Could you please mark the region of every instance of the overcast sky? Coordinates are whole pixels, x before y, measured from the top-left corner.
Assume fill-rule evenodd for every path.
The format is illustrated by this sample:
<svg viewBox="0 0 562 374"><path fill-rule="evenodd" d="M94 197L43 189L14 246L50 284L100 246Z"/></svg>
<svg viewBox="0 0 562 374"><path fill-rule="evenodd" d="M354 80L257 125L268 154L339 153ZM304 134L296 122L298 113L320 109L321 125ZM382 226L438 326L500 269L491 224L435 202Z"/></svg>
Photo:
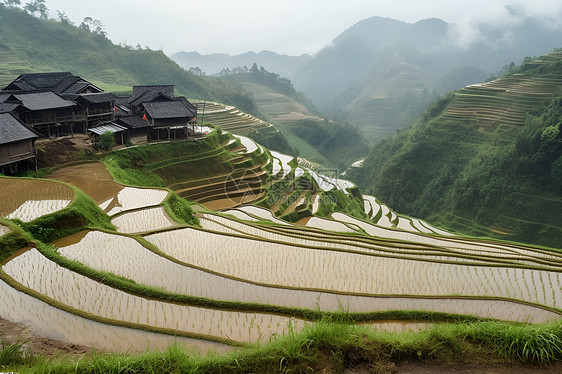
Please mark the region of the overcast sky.
<svg viewBox="0 0 562 374"><path fill-rule="evenodd" d="M85 16L101 20L105 26L109 38L116 44L125 43L134 46L138 44L155 49L162 49L168 54L183 51L196 51L203 54L214 53L237 54L252 51L270 50L279 53L294 55L305 53L313 54L326 45L339 34L357 22L373 16L389 17L408 22L434 17L465 27L469 36L471 24L476 21L507 22L512 18L506 10L505 5L511 5L525 13L551 18L553 22L559 22L562 14L562 0L347 0L141 0L46 0L52 18L57 16L56 10L64 10L70 19L78 25Z"/></svg>

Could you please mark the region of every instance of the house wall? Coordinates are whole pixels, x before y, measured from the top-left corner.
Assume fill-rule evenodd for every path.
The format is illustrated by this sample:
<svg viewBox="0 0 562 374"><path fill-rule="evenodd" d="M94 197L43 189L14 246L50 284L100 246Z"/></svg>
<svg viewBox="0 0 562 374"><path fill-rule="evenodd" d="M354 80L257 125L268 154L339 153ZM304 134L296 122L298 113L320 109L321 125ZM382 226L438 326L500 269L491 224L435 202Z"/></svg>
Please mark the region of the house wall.
<svg viewBox="0 0 562 374"><path fill-rule="evenodd" d="M31 139L5 144L0 144L0 166L16 162L35 157L35 152L33 144L33 141Z"/></svg>

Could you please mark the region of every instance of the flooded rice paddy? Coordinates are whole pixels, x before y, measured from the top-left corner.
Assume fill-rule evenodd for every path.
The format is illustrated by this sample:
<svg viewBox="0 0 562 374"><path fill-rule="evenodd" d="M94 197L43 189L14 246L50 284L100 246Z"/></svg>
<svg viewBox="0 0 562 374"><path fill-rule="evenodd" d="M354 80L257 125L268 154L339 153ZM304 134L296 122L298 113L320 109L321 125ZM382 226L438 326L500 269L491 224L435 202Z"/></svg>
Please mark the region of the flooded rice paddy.
<svg viewBox="0 0 562 374"><path fill-rule="evenodd" d="M163 207L155 207L126 213L119 215L111 220L112 224L117 227L117 231L125 233L133 233L144 232L154 230L158 230L178 225L167 214Z"/></svg>
<svg viewBox="0 0 562 374"><path fill-rule="evenodd" d="M99 232L84 232L76 235L69 243L55 242L60 248L59 253L67 258L79 261L94 269L110 272L132 280L137 283L160 288L171 292L219 300L248 302L302 308L313 310L317 308L328 311L338 311L342 307L349 312L364 312L398 310L403 308L439 311L462 314L468 313L488 318L501 315L502 319L516 321L547 321L556 318L556 314L537 307L510 302L490 300L468 300L449 298L424 299L412 297L373 297L354 295L345 295L327 292L269 287L212 273L174 262L149 250L132 238ZM114 248L121 248L116 254Z"/></svg>
<svg viewBox="0 0 562 374"><path fill-rule="evenodd" d="M505 267L472 266L395 258L367 256L361 254L313 248L224 235L188 228L145 236L147 240L154 244L163 252L183 262L229 276L243 279L262 284L342 292L376 294L409 295L436 295L495 296L516 299L557 308L562 307L561 274L557 272Z"/></svg>
<svg viewBox="0 0 562 374"><path fill-rule="evenodd" d="M64 208L69 205L74 196L74 191L69 187L63 184L50 181L15 178L0 178L0 215L9 219L18 219L25 222L29 222L44 215L53 213Z"/></svg>
<svg viewBox="0 0 562 374"><path fill-rule="evenodd" d="M23 324L37 334L58 340L95 348L102 351L142 353L148 350L163 350L175 343L180 343L204 353L208 351L229 352L232 348L226 345L201 340L154 333L141 330L109 325L83 318L56 308L22 292L16 290L0 280L0 292L2 299L0 306L0 314L4 318Z"/></svg>
<svg viewBox="0 0 562 374"><path fill-rule="evenodd" d="M60 266L44 257L34 248L15 258L3 267L4 272L26 287L72 308L111 320L128 322L140 326L146 325L161 329L207 336L218 337L242 343L253 343L277 334L286 334L292 326L297 332L305 325L303 320L270 314L219 310L183 305L140 297L127 293L80 275Z"/></svg>
<svg viewBox="0 0 562 374"><path fill-rule="evenodd" d="M202 212L198 213L203 229L184 227L171 219L160 205L168 195L168 190L127 187L114 182L102 163L94 163L60 169L50 177L78 186L99 204L122 234L84 231L53 242L59 254L98 271L108 272L162 292L230 302L239 302L328 311L366 312L416 310L472 315L528 323L538 323L560 319L562 306L562 254L524 246L455 237L420 220L398 216L371 196L364 196L364 211L372 218L380 216L375 225L335 212L330 218L308 217L298 222L302 227L279 220L267 209L246 205L263 197L265 191L224 198L224 194L204 203L207 208L222 209L235 218ZM177 341L206 350L229 351L229 346L188 338L176 338L163 332L222 339L242 343L265 341L272 336L302 329L307 322L301 319L260 312L215 309L142 297L114 288L71 271L46 258L36 248L19 251L3 263L2 270L16 281L50 299L51 305L0 282L2 297L0 315L16 322L22 322L39 333L53 338L110 351L161 349ZM55 182L0 178L0 194L15 194L18 198L0 203L0 215L7 216L14 213L23 220L34 219L30 212L41 215L64 208L74 196L71 188ZM404 332L430 328L432 324L420 322L380 321L366 324L383 331ZM309 171L322 190L340 189L346 192L353 184ZM292 157L272 152L274 174L288 176ZM106 320L106 325L55 308L56 302L74 313L87 313ZM240 138L248 153L263 149L249 138ZM139 329L118 327L121 321L140 328L147 326L163 333L146 332ZM320 194L316 194L313 203L318 210ZM0 236L10 230L0 224ZM430 234L449 235L441 238Z"/></svg>

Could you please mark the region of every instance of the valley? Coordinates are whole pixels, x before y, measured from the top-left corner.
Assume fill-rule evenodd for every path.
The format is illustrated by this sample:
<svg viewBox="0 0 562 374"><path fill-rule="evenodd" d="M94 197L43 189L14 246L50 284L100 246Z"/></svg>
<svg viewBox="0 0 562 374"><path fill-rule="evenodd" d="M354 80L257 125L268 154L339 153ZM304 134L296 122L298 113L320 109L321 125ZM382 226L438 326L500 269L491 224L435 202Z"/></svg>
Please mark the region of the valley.
<svg viewBox="0 0 562 374"><path fill-rule="evenodd" d="M489 39L504 32L476 22L481 39L460 47L455 26L435 18L409 23L375 16L354 24L314 55L290 56L267 52L236 55L179 53L173 57L184 65L195 60L210 67L211 76L198 67L179 65L159 50L113 43L105 33L73 24L59 11L59 22L8 0L0 3L0 237L0 373L184 373L290 373L313 372L364 373L451 372L558 372L562 355L562 49L499 69L508 57L541 48L508 40L495 49ZM558 27L537 28L538 19L506 10L523 23L513 23L504 31L521 39L531 29L548 44Z"/></svg>

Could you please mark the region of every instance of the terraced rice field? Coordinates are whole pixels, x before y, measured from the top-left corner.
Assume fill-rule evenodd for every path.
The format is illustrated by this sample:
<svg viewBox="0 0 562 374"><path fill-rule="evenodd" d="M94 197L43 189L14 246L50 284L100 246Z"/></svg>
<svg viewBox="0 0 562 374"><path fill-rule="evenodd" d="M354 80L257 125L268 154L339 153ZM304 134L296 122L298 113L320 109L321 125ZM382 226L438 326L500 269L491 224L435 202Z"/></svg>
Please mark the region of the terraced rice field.
<svg viewBox="0 0 562 374"><path fill-rule="evenodd" d="M72 270L72 266L43 249L22 249L2 266L5 282L0 282L0 289L10 305L0 305L0 315L11 320L24 320L31 328L78 343L115 351L127 349L127 341L134 340L133 350L164 347L176 340L205 350L227 351L229 346L211 341L235 344L269 340L271 336L299 330L308 322L301 318L303 311L371 313L394 311L422 311L459 314L529 323L559 320L562 316L562 254L541 248L454 236L418 219L399 215L370 195L359 201L369 219L362 220L339 211L325 217L302 215L298 225L280 220L271 210L249 204L264 198L268 183L286 180L294 185L294 178L305 178L318 184L311 189L287 188L293 202L283 201L283 212L318 211L324 197L338 189L352 198L353 183L316 173L310 169L289 167L292 157L274 152L264 161L267 151L250 139L241 136L215 152L227 152L233 165L261 153L258 165L204 178L180 180L169 186L177 195L206 204L207 208L225 209L221 214L198 207L201 228L173 222L161 206L169 192L165 190L126 187L107 182L112 195L98 193L103 189L103 178L96 178L96 201L109 214L118 232L84 231L53 242L60 257L79 262L89 269L92 279ZM428 324L399 321L366 322L375 328L396 331L427 328ZM0 208L12 212L25 204L27 200L12 208L5 199ZM154 169L175 166L155 162ZM151 298L145 297L141 290L150 290ZM59 188L58 183L47 182L52 188Z"/></svg>
<svg viewBox="0 0 562 374"><path fill-rule="evenodd" d="M3 269L12 278L31 289L70 307L113 321L125 321L139 326L148 325L164 331L174 331L204 336L213 336L235 341L249 343L269 338L272 334L286 334L292 324L297 331L305 325L301 320L261 313L249 313L211 309L187 306L134 296L77 274L54 263L43 256L37 250L32 249L11 260Z"/></svg>
<svg viewBox="0 0 562 374"><path fill-rule="evenodd" d="M221 127L225 131L231 132L232 134L247 136L252 130L256 130L272 126L271 125L248 114L240 111L236 107L223 105L224 104L209 102L197 103L198 113L198 122L208 122Z"/></svg>
<svg viewBox="0 0 562 374"><path fill-rule="evenodd" d="M124 211L136 209L161 204L168 195L168 191L163 190L126 187L119 191L116 197L104 202L99 206L111 216Z"/></svg>
<svg viewBox="0 0 562 374"><path fill-rule="evenodd" d="M25 222L29 222L44 215L56 212L68 206L74 197L74 191L69 187L59 183L43 180L37 180L14 178L0 178L0 199L2 202L0 205L0 216L11 219L15 218Z"/></svg>
<svg viewBox="0 0 562 374"><path fill-rule="evenodd" d="M128 233L136 233L157 230L175 226L176 224L167 214L163 207L156 207L125 213L120 215L112 219L112 224L116 226L119 232Z"/></svg>
<svg viewBox="0 0 562 374"><path fill-rule="evenodd" d="M231 350L230 346L212 342L150 332L137 329L126 328L97 322L63 311L15 289L4 282L0 280L0 292L2 296L2 303L0 303L0 315L9 320L25 324L30 330L39 335L47 336L88 347L95 347L99 350L111 352L129 352L142 353L148 350L162 350L175 343L184 344L191 347L198 348L204 352L210 350L221 352L227 352Z"/></svg>
<svg viewBox="0 0 562 374"><path fill-rule="evenodd" d="M545 78L529 77L518 73L490 82L468 86L459 91L440 119L451 121L459 121L475 123L484 128L491 129L499 125L505 125L520 126L524 124L526 113L533 107L539 105L559 93L562 85L562 80L557 78Z"/></svg>
<svg viewBox="0 0 562 374"><path fill-rule="evenodd" d="M147 236L146 239L168 255L180 261L233 277L263 284L353 293L407 295L436 295L497 296L517 299L557 308L562 306L562 292L558 286L561 282L560 273L509 267L468 266L460 264L427 261L414 261L410 259L369 256L365 253L330 250L322 250L302 246L260 241L256 239L235 237L186 228ZM536 289L537 284L543 286L541 291ZM475 281L486 279L481 283ZM519 285L515 290L513 284Z"/></svg>

